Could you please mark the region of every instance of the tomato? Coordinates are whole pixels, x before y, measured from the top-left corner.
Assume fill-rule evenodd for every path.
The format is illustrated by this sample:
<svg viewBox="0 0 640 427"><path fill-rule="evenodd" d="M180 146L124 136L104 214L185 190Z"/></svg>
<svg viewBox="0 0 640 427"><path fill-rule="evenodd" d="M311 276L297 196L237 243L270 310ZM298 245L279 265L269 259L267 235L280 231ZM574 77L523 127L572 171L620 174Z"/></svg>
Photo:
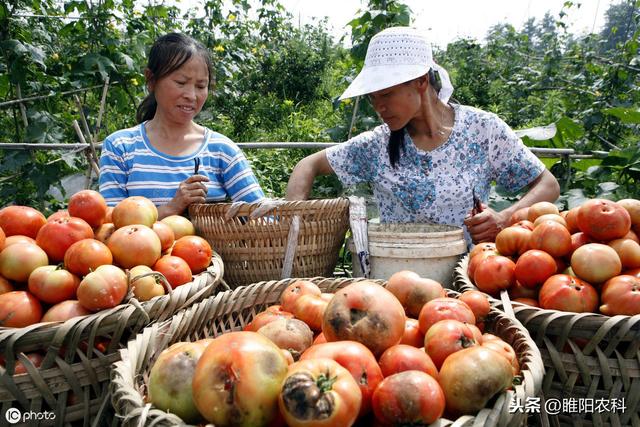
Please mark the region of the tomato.
<svg viewBox="0 0 640 427"><path fill-rule="evenodd" d="M513 378L512 366L507 359L493 350L480 346L473 346L453 353L445 360L439 373L438 381L441 386L445 396L446 408L449 413L456 415L468 414L472 415L486 407L487 403L496 395L511 387Z"/></svg>
<svg viewBox="0 0 640 427"><path fill-rule="evenodd" d="M351 426L355 421L360 410L362 398L358 385L349 372L333 360L321 358L312 360L302 360L291 365L282 385L282 390L278 397L278 404L281 412L288 426L293 427L318 427Z"/></svg>
<svg viewBox="0 0 640 427"><path fill-rule="evenodd" d="M510 259L504 256L499 255L497 256L489 257L481 261L476 268L473 278L476 286L482 291L492 295L497 295L503 289L507 289L515 283L515 263Z"/></svg>
<svg viewBox="0 0 640 427"><path fill-rule="evenodd" d="M640 245L632 239L616 239L608 242L608 245L614 249L619 256L623 269L627 269L640 268Z"/></svg>
<svg viewBox="0 0 640 427"><path fill-rule="evenodd" d="M565 219L567 226L568 231L572 234L574 234L580 231L580 230L577 223L577 215L580 208L579 206L577 207L572 208L565 214Z"/></svg>
<svg viewBox="0 0 640 427"><path fill-rule="evenodd" d="M193 342L178 342L163 350L151 368L148 381L148 399L155 407L175 414L188 423L198 423L201 418L193 400L192 379L198 361L206 348L213 340L209 339Z"/></svg>
<svg viewBox="0 0 640 427"><path fill-rule="evenodd" d="M559 214L559 209L552 203L545 201L540 201L542 202L537 202L533 204L529 207L527 220L533 222L540 216L544 214Z"/></svg>
<svg viewBox="0 0 640 427"><path fill-rule="evenodd" d="M544 251L534 249L525 252L517 259L515 267L515 276L517 281L523 286L529 288L534 288L542 284L548 278L557 272L558 267L554 258Z"/></svg>
<svg viewBox="0 0 640 427"><path fill-rule="evenodd" d="M27 353L25 355L28 360L36 369L40 367L44 359L43 355L39 353ZM18 359L15 364L14 375L24 374L28 372L26 367L22 360Z"/></svg>
<svg viewBox="0 0 640 427"><path fill-rule="evenodd" d="M115 225L112 223L104 223L94 230L94 238L99 241L106 244L111 236L115 230Z"/></svg>
<svg viewBox="0 0 640 427"><path fill-rule="evenodd" d="M55 212L47 217L47 222L55 220L61 218L67 218L71 216L68 211L69 210L63 209L62 209Z"/></svg>
<svg viewBox="0 0 640 427"><path fill-rule="evenodd" d="M211 247L207 241L201 237L197 236L184 236L175 241L174 245L171 251L171 255L180 257L184 259L190 267L193 274L199 273L205 270L210 265L213 252Z"/></svg>
<svg viewBox="0 0 640 427"><path fill-rule="evenodd" d="M36 240L30 237L22 235L14 235L12 236L8 236L6 237L3 249L14 244L19 243L29 243L34 245L38 245L37 244Z"/></svg>
<svg viewBox="0 0 640 427"><path fill-rule="evenodd" d="M80 218L72 217L63 217L46 223L39 231L36 237L36 242L47 254L51 263L55 263L63 261L65 252L74 243L83 239L94 238L94 232L90 225Z"/></svg>
<svg viewBox="0 0 640 427"><path fill-rule="evenodd" d="M419 348L424 345L424 334L420 331L419 324L419 320L411 318L407 318L405 321L405 328L400 344L404 344L413 346Z"/></svg>
<svg viewBox="0 0 640 427"><path fill-rule="evenodd" d="M420 277L418 274L410 271L405 270L393 274L389 279L387 284L386 289L396 296L396 297L405 309L406 315L410 317L418 317L422 306L427 302L435 298L446 296L443 286L438 282L434 280Z"/></svg>
<svg viewBox="0 0 640 427"><path fill-rule="evenodd" d="M86 309L76 300L66 300L52 306L46 311L41 320L42 322L65 321L71 318L91 314L92 312Z"/></svg>
<svg viewBox="0 0 640 427"><path fill-rule="evenodd" d="M538 217L537 217L533 224L534 224L534 228L538 225L547 220L554 221L562 225L566 228L567 227L567 223L566 221L561 215L557 214L544 214Z"/></svg>
<svg viewBox="0 0 640 427"><path fill-rule="evenodd" d="M359 281L351 284L337 291L326 307L322 329L327 341L350 340L361 342L372 351L374 355L379 355L391 346L399 343L404 333L405 317L404 308L393 294L378 284L366 281Z"/></svg>
<svg viewBox="0 0 640 427"><path fill-rule="evenodd" d="M164 275L172 288L183 285L192 281L192 274L188 264L182 258L170 255L164 255L157 260L152 269Z"/></svg>
<svg viewBox="0 0 640 427"><path fill-rule="evenodd" d="M0 277L0 294L2 294L15 290L12 284L5 278L1 276Z"/></svg>
<svg viewBox="0 0 640 427"><path fill-rule="evenodd" d="M324 343L326 343L327 342L325 337L323 333L319 333L314 339L313 343L311 344L314 345Z"/></svg>
<svg viewBox="0 0 640 427"><path fill-rule="evenodd" d="M591 199L581 205L577 215L577 223L580 230L596 240L603 241L608 241L623 237L631 228L631 218L628 211L622 206L612 201L604 199Z"/></svg>
<svg viewBox="0 0 640 427"><path fill-rule="evenodd" d="M491 349L497 352L507 359L509 362L511 364L514 376L519 374L520 370L520 366L515 351L512 346L507 343L501 339L487 341L481 344L483 347Z"/></svg>
<svg viewBox="0 0 640 427"><path fill-rule="evenodd" d="M511 226L504 229L499 232L496 237L496 248L500 254L505 256L512 255L518 255L528 250L529 248L529 243L532 233L532 231L526 228L522 227Z"/></svg>
<svg viewBox="0 0 640 427"><path fill-rule="evenodd" d="M293 306L293 311L294 317L301 320L307 324L312 330L317 332L322 330L323 317L328 304L328 302L320 297L309 294L302 295L297 298Z"/></svg>
<svg viewBox="0 0 640 427"><path fill-rule="evenodd" d="M2 228L0 226L0 251L4 248L6 237L6 236Z"/></svg>
<svg viewBox="0 0 640 427"><path fill-rule="evenodd" d="M373 407L376 418L386 425L425 425L433 423L441 417L445 408L445 397L441 387L433 377L423 372L409 370L389 376L376 389L373 396Z"/></svg>
<svg viewBox="0 0 640 427"><path fill-rule="evenodd" d="M566 227L554 221L546 220L535 227L531 235L530 242L530 249L538 249L546 252L555 258L569 254L572 248L571 241L571 236Z"/></svg>
<svg viewBox="0 0 640 427"><path fill-rule="evenodd" d="M129 283L134 297L140 301L148 301L154 297L164 295L165 293L165 286L171 286L167 284L163 285L162 279L159 273L155 272L148 266L141 265L133 267L129 271Z"/></svg>
<svg viewBox="0 0 640 427"><path fill-rule="evenodd" d="M64 257L64 264L66 269L79 276L83 276L94 270L101 265L112 264L113 260L112 254L108 247L103 243L92 238L88 238L73 243L66 251Z"/></svg>
<svg viewBox="0 0 640 427"><path fill-rule="evenodd" d="M322 292L316 284L310 281L304 280L298 280L287 286L281 295L280 300L283 310L292 313L296 299L303 295L308 294L316 296L320 296Z"/></svg>
<svg viewBox="0 0 640 427"><path fill-rule="evenodd" d="M80 283L80 279L77 276L61 267L53 265L47 265L35 269L30 275L28 281L28 287L30 292L43 302L50 304L55 304L65 300L74 299L76 295L76 291Z"/></svg>
<svg viewBox="0 0 640 427"><path fill-rule="evenodd" d="M23 235L28 237L35 238L40 228L45 225L47 221L45 216L36 209L26 206L11 205L0 209L0 226L6 236L19 235Z"/></svg>
<svg viewBox="0 0 640 427"><path fill-rule="evenodd" d="M192 386L193 399L199 412L210 422L215 425L254 426L265 426L275 419L278 413L278 398L288 371L288 363L281 350L267 338L255 332L242 331L225 333L215 338L207 347L198 361L193 375Z"/></svg>
<svg viewBox="0 0 640 427"><path fill-rule="evenodd" d="M572 255L575 250L584 245L588 243L593 243L593 240L586 234L582 232L577 232L571 235L571 250L569 254L566 255Z"/></svg>
<svg viewBox="0 0 640 427"><path fill-rule="evenodd" d="M497 251L496 246L494 242L484 242L476 244L469 253L469 259L471 260L472 258L480 253L485 252L493 252L494 254L498 254Z"/></svg>
<svg viewBox="0 0 640 427"><path fill-rule="evenodd" d="M298 359L301 353L311 346L313 342L313 332L305 322L297 319L292 319L280 318L263 326L256 332L268 338L280 348L288 350L291 354L294 360Z"/></svg>
<svg viewBox="0 0 640 427"><path fill-rule="evenodd" d="M619 315L627 315L632 316L640 313L640 278L629 275L619 275L608 280L603 286L601 292L601 301L600 312L608 316Z"/></svg>
<svg viewBox="0 0 640 427"><path fill-rule="evenodd" d="M158 212L156 206L147 198L139 196L130 196L119 202L114 208L112 212L112 221L117 229L130 225L142 225L151 228L158 218Z"/></svg>
<svg viewBox="0 0 640 427"><path fill-rule="evenodd" d="M91 311L98 311L103 309L115 307L122 302L126 295L128 290L128 286L127 277L124 271L118 267L113 265L102 265L82 279L76 293L78 300L82 306Z"/></svg>
<svg viewBox="0 0 640 427"><path fill-rule="evenodd" d="M527 220L528 219L528 215L529 207L524 207L518 209L510 216L509 225L512 225L523 220Z"/></svg>
<svg viewBox="0 0 640 427"><path fill-rule="evenodd" d="M68 205L68 212L70 216L77 217L84 220L93 228L97 228L104 222L107 210L107 205L105 200L99 192L90 189L86 189L77 192L70 197Z"/></svg>
<svg viewBox="0 0 640 427"><path fill-rule="evenodd" d="M28 292L24 291L12 291L0 295L0 327L4 327L21 328L39 322L42 316L42 307L37 298Z"/></svg>
<svg viewBox="0 0 640 427"><path fill-rule="evenodd" d="M512 298L512 301L528 305L534 307L539 307L539 305L538 300L534 298L518 297L516 298Z"/></svg>
<svg viewBox="0 0 640 427"><path fill-rule="evenodd" d="M452 319L471 324L475 324L476 320L472 310L466 303L458 299L445 297L435 299L427 303L422 309L419 318L419 325L421 333L426 334L432 325L441 320L448 319Z"/></svg>
<svg viewBox="0 0 640 427"><path fill-rule="evenodd" d="M571 257L571 267L576 276L592 284L602 283L620 273L622 269L620 258L614 249L606 245L597 243L590 243L582 246L575 250Z"/></svg>
<svg viewBox="0 0 640 427"><path fill-rule="evenodd" d="M285 311L281 309L281 306L271 306L278 308L270 310L268 309L257 314L249 323L245 325L243 330L256 332L263 326L273 321L283 318L293 318L293 314Z"/></svg>
<svg viewBox="0 0 640 427"><path fill-rule="evenodd" d="M184 236L191 235L195 235L196 231L194 226L188 219L183 216L179 215L171 215L159 220L163 223L167 225L172 229L174 233L174 237L176 240Z"/></svg>
<svg viewBox="0 0 640 427"><path fill-rule="evenodd" d="M124 268L130 268L139 265L153 266L161 255L161 244L160 239L156 233L150 228L144 225L138 224L124 226L121 228L117 228L109 238L107 242L107 245L113 255L114 263Z"/></svg>
<svg viewBox="0 0 640 427"><path fill-rule="evenodd" d="M540 289L538 299L541 308L558 310L572 312L594 312L598 306L598 294L594 287L578 278L562 274L558 274L548 278Z"/></svg>
<svg viewBox="0 0 640 427"><path fill-rule="evenodd" d="M454 319L445 319L437 322L430 327L425 336L424 349L439 370L447 357L456 352L465 348L478 345L472 330L464 323Z"/></svg>
<svg viewBox="0 0 640 427"><path fill-rule="evenodd" d="M499 255L498 251L493 252L489 251L482 251L472 258L470 258L467 269L467 275L472 282L474 279L475 271L478 265L485 259L489 257Z"/></svg>
<svg viewBox="0 0 640 427"><path fill-rule="evenodd" d="M477 322L483 322L489 314L491 307L489 300L486 294L476 290L469 290L464 292L457 298L461 301L468 305L472 311Z"/></svg>
<svg viewBox="0 0 640 427"><path fill-rule="evenodd" d="M167 224L157 221L152 224L152 229L158 236L161 242L161 252L165 253L164 252L170 249L173 245L175 241L175 236L173 230Z"/></svg>
<svg viewBox="0 0 640 427"><path fill-rule="evenodd" d="M387 349L382 355L379 360L379 364L383 375L386 377L400 372L413 370L425 372L434 378L438 376L437 368L431 358L421 349L408 345L398 344Z"/></svg>
<svg viewBox="0 0 640 427"><path fill-rule="evenodd" d="M371 408L371 397L375 389L382 380L383 376L381 369L377 362L375 357L372 352L360 343L353 341L339 341L337 342L330 342L311 346L301 355L300 360L323 358L333 359L350 372L358 385L362 394L362 406L360 411L360 415L366 414Z"/></svg>
<svg viewBox="0 0 640 427"><path fill-rule="evenodd" d="M0 273L4 278L18 282L27 282L29 275L38 267L49 265L49 260L45 251L36 245L28 243L17 243L6 246L0 253Z"/></svg>

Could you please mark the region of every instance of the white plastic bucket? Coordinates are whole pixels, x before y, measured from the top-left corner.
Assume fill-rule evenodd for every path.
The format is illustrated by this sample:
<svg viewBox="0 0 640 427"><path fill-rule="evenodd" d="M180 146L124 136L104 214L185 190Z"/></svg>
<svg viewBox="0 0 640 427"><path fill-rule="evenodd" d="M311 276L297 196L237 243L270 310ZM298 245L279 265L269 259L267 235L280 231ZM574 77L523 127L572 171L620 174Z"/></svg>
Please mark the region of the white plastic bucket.
<svg viewBox="0 0 640 427"><path fill-rule="evenodd" d="M461 255L467 252L467 247L462 228L448 225L406 223L408 224L378 224L369 222L368 229L369 257L371 272L371 278L386 280L397 271L406 270L414 271L422 277L429 278L440 282L444 287L452 288L453 272ZM353 270L353 277L363 277L362 272L351 237L347 243L352 254Z"/></svg>

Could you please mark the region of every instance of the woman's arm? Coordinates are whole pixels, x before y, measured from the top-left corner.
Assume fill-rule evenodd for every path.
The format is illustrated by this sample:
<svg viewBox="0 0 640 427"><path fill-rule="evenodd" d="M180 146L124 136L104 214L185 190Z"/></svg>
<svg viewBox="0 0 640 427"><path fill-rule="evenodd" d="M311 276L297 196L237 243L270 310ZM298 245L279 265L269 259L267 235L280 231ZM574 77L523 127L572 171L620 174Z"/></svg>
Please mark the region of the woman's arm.
<svg viewBox="0 0 640 427"><path fill-rule="evenodd" d="M560 187L555 177L546 169L529 185L529 189L523 197L517 202L511 206L499 212L493 210L483 205L483 212L466 218L464 222L470 235L474 243L494 241L497 234L503 229L509 226L509 221L512 214L520 208L530 206L535 203L542 201L555 202L560 194Z"/></svg>
<svg viewBox="0 0 640 427"><path fill-rule="evenodd" d="M328 175L334 173L332 168L327 159L326 150L322 150L300 160L294 168L288 182L286 196L286 200L305 200L309 197L315 177L319 175Z"/></svg>

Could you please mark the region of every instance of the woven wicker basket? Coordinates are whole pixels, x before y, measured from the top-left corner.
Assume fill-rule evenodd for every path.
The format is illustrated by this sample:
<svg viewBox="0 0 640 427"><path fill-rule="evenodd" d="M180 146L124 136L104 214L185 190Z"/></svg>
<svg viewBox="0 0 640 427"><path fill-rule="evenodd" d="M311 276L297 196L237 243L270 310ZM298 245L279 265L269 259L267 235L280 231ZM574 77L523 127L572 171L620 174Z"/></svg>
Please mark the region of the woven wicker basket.
<svg viewBox="0 0 640 427"><path fill-rule="evenodd" d="M86 426L91 421L107 417L110 409L108 391L111 364L120 358L119 348L147 325L170 318L178 311L211 296L222 287L223 263L217 253L212 259L212 265L204 272L194 277L193 281L176 288L169 294L141 303L136 300L91 315L75 317L64 322L54 322L40 323L22 328L0 328L0 353L5 359L5 367L0 366L0 400L2 407L2 423L7 409L14 408L22 411L55 412L55 425L66 425L71 422L83 421ZM31 352L44 353L44 359L40 367L36 368L24 355ZM27 368L26 374L13 375L16 356Z"/></svg>
<svg viewBox="0 0 640 427"><path fill-rule="evenodd" d="M279 281L262 282L219 294L178 313L171 320L148 327L128 344L128 348L121 350L122 359L114 364L112 383L112 402L123 425L130 426L152 425L157 426L171 426L185 423L177 416L155 408L145 402L146 384L151 367L161 352L175 342L214 337L229 331L241 330L256 314L268 306L277 303L286 287L297 279L288 279ZM465 416L455 420L455 426L493 426L522 425L527 414L509 412L509 406L515 397L523 402L528 397L535 396L541 386L543 369L538 350L520 323L493 308L487 325L491 331L503 338L513 346L518 356L522 369L523 382L512 390L505 392L497 399L492 407L481 410L476 416ZM364 279L337 279L311 278L325 292L334 292L347 285ZM433 425L442 426L452 425L454 421L441 419ZM454 291L448 290L451 297L458 294ZM383 285L387 282L375 281Z"/></svg>
<svg viewBox="0 0 640 427"><path fill-rule="evenodd" d="M254 219L250 218L251 213L260 207L259 203L245 204L230 218L226 218L233 204L227 203L190 205L189 215L199 234L204 237L221 256L225 264L225 279L229 286L234 287L269 280L277 280L283 278L283 270L285 266L285 256L293 221L299 217L299 229L297 239L292 242L295 251L289 275L285 273L284 277L297 277L332 276L349 224L348 211L350 205L347 198L284 202L267 214Z"/></svg>
<svg viewBox="0 0 640 427"><path fill-rule="evenodd" d="M514 302L513 309L516 317L528 330L540 350L545 369L542 391L544 400L556 399L567 406L568 411L547 414L552 425L619 426L629 425L640 426L640 316L606 316L594 313L574 313L542 309ZM457 288L462 291L476 288L467 276L468 256L461 260L455 271ZM589 406L583 409L570 407L571 403L581 401L583 405L599 404L611 407L614 398L618 404L624 399L625 410L605 411L599 412ZM504 308L504 303L499 300L493 299L497 307Z"/></svg>

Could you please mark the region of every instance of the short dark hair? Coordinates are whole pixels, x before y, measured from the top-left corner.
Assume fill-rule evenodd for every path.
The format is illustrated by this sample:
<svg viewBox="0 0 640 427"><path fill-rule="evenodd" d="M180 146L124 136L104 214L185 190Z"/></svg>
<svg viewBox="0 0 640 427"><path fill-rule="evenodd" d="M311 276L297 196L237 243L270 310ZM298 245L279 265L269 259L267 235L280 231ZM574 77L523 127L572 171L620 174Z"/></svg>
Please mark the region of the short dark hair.
<svg viewBox="0 0 640 427"><path fill-rule="evenodd" d="M169 33L158 38L152 46L149 54L147 68L151 74L150 78L156 81L180 68L195 55L200 55L204 60L208 69L208 83L210 86L213 79L213 67L211 57L208 51L201 43L186 35L179 33ZM149 93L137 108L136 117L137 122L140 123L152 119L156 113L157 104L154 93Z"/></svg>
<svg viewBox="0 0 640 427"><path fill-rule="evenodd" d="M399 161L401 152L405 151L404 142L404 138L406 126L397 130L392 130L390 136L387 148L390 163L393 168L396 168ZM441 79L438 72L431 68L428 72L429 85L430 84L438 94L442 87Z"/></svg>

